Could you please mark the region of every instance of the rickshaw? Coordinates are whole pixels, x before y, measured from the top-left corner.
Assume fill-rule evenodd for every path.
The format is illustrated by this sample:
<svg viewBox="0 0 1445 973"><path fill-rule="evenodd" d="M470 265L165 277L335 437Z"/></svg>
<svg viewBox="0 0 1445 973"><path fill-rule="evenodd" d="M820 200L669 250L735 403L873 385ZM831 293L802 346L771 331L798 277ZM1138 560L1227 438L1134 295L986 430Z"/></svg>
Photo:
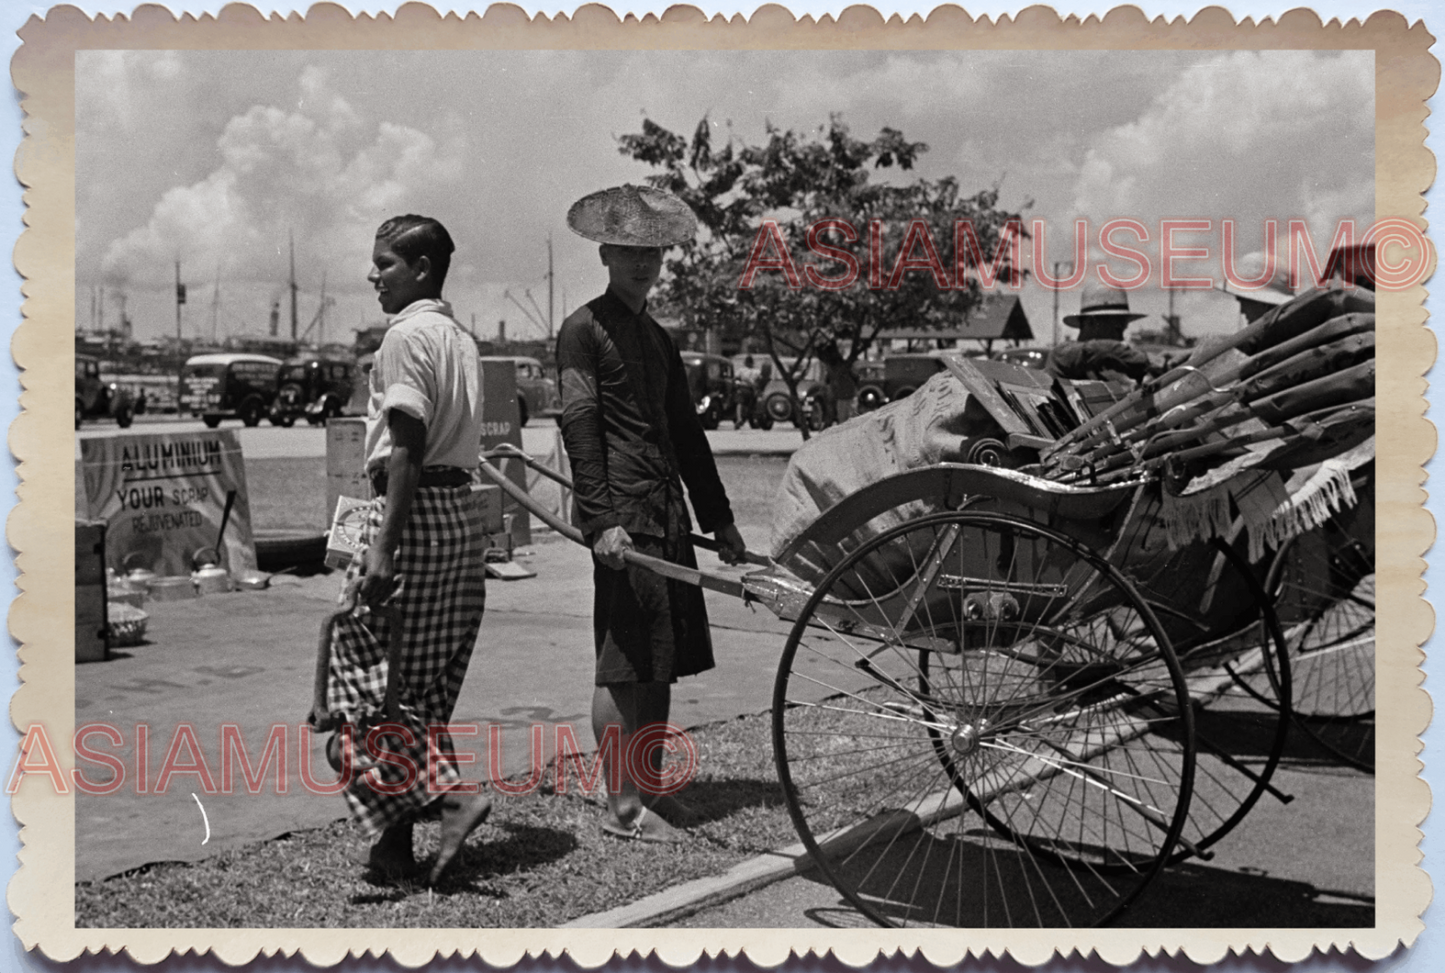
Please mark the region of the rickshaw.
<svg viewBox="0 0 1445 973"><path fill-rule="evenodd" d="M1262 798L1289 801L1270 781L1294 723L1361 764L1370 763L1357 730L1373 711L1373 301L1368 292L1312 291L1137 388L1056 381L1036 371L958 357L914 396L873 415L899 423L953 394L970 403L949 415L975 423L956 453L865 482L776 538L770 557L748 556L760 568L737 578L628 553L631 563L769 608L793 625L781 652L771 707L774 758L790 816L812 864L864 919L881 925L1053 927L1120 923L1164 867L1210 851ZM522 456L510 446L484 457L482 471L559 532L580 542L581 533L531 503L488 459ZM827 434L805 449L826 454Z"/></svg>

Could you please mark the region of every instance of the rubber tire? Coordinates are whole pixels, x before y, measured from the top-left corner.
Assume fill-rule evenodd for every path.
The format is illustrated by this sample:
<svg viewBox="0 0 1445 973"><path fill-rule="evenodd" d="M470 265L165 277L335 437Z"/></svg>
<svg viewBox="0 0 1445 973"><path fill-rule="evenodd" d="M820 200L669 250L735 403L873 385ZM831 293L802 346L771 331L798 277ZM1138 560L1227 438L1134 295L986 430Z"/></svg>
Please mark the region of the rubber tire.
<svg viewBox="0 0 1445 973"><path fill-rule="evenodd" d="M265 412L258 399L251 399L244 403L239 412L239 416L244 425L252 428L258 426Z"/></svg>
<svg viewBox="0 0 1445 973"><path fill-rule="evenodd" d="M130 427L134 419L134 415L131 407L128 405L120 407L116 415L117 425L122 429Z"/></svg>
<svg viewBox="0 0 1445 973"><path fill-rule="evenodd" d="M273 416L270 421L273 426L281 428L291 428L295 422L295 417L290 415Z"/></svg>
<svg viewBox="0 0 1445 973"><path fill-rule="evenodd" d="M526 427L530 418L528 407L526 401L523 397L518 396L517 402L519 418L519 427Z"/></svg>
<svg viewBox="0 0 1445 973"><path fill-rule="evenodd" d="M202 417L204 423L208 428L215 429L219 427L223 417L219 415L211 415L209 414Z"/></svg>
<svg viewBox="0 0 1445 973"><path fill-rule="evenodd" d="M750 420L750 425L755 429L763 431L767 431L773 429L774 421L771 416L765 413L760 415L754 415Z"/></svg>
<svg viewBox="0 0 1445 973"><path fill-rule="evenodd" d="M792 403L787 395L774 393L765 401L763 412L774 422L786 422L794 419Z"/></svg>
<svg viewBox="0 0 1445 973"><path fill-rule="evenodd" d="M789 812L814 864L858 911L878 925L890 926L900 913L904 919L924 914L925 921L951 920L953 910L941 913L935 908L932 920L927 920L924 907L928 902L904 903L900 912L897 900L908 895L947 895L950 882L930 875L928 882L921 881L928 861L928 850L915 877L902 871L912 865L912 851L886 893L877 893L878 883L886 878L887 858L899 839L921 832L920 844L942 844L927 833L929 826L943 830L956 826L947 823L948 814L920 830L900 811L915 810L910 806L918 795L901 793L913 782L899 782L902 771L889 769L925 766L925 761L945 757L947 745L936 730L940 718L926 707L937 696L945 706L967 710L960 701L947 698L964 682L934 679L934 690L927 685L928 664L919 666L917 691L905 687L912 679L907 661L914 653L925 659L931 652L906 646L892 627L897 616L888 613L912 594L905 589L915 574L899 581L901 576L888 567L890 560L896 567L898 550L914 550L912 533L953 526L1015 539L1011 543L1043 545L1048 554L1036 554L1034 562L1042 571L1057 560L1057 552L1069 552L1078 564L1086 564L1099 580L1089 585L1105 584L1120 594L1117 609L1109 601L1094 610L1104 613L1079 621L1087 638L1094 621L1112 618L1124 607L1134 611L1134 617L1149 635L1147 644L1154 648L1139 655L1136 663L1127 654L1119 658L1125 666L1118 675L1075 676L1073 678L1096 679L1101 688L1133 671L1143 678L1146 692L1151 678L1161 699L1173 701L1174 724L1160 734L1180 755L1177 782L1157 782L1173 790L1173 810L1154 808L1167 824L1163 838L1142 859L1137 849L1132 850L1133 868L1128 873L1113 874L1105 885L1123 890L1112 893L1111 901L1076 903L1088 915L1066 915L1069 924L1105 924L1122 916L1169 860L1175 841L1185 826L1194 777L1193 714L1180 665L1161 626L1144 600L1124 577L1095 552L1067 536L1028 521L993 513L962 511L929 515L900 524L849 553L817 586L800 612L781 655L773 698L773 740L778 773ZM1024 821L1025 834L1015 832L1020 826L1014 812L1007 812L1007 822L997 816L997 809L1010 801L1028 802L1034 794L1019 795L1014 788L1002 788L992 796L975 796L954 766L952 755L940 761L943 764L943 778L934 781L924 769L910 773L929 782L928 789L943 785L939 800L956 791L953 816L960 816L955 840L978 844L978 828L964 828L963 815L976 814L987 820L991 830L1018 849L1029 849L1026 857L1077 860L1073 857L1094 855L1088 843L1072 845L1061 825L1050 838L1026 833L1029 822ZM991 649L989 640L1010 629L1031 626L1030 633L1044 632L1063 638L1073 637L1052 622L1027 621L1027 614L1017 623L1001 622L990 629L989 623L973 623L975 637L982 636L984 641L948 658L962 666L971 653L1002 659L1005 670L1019 660L1011 657L1006 644L1001 652ZM1054 670L1064 659L1042 666L1034 663L1032 674L1019 673L1015 680L1037 682L1040 692L1072 694L1076 699L1093 690L1090 685L1068 690L1067 669ZM855 676L836 676L840 681L849 680L841 688L819 680L828 674L860 669L860 663L847 657L848 650L881 669L888 680L875 676L870 689L849 690ZM876 820L880 829L897 823L897 832L881 851L876 863L861 876L866 862L859 864L850 860L884 844L881 830L869 833L865 827ZM881 632L880 623L873 619L881 611L892 634L876 651L866 653L849 643L854 638L874 644L865 632L870 625ZM820 850L818 838L845 831L857 837L841 842L848 856L840 863ZM890 745L897 751L900 745L878 744L874 739L883 725L891 728L889 738L910 740L916 754L902 757L882 753ZM941 637L949 626L945 617L943 627L933 626L933 608L920 608L914 618L925 619L932 636L913 632L907 638L925 644L929 637ZM1013 696L975 701L970 704L974 712L986 714L991 706L1003 715L1011 704L1018 708ZM972 573L989 574L989 558L969 553L969 564L957 567L961 579ZM1060 888L1067 892L1070 882L1086 881L1095 869L1075 866L1072 877L1062 867L1057 878ZM900 583L880 600L868 578L892 578ZM1044 806L1037 811L1024 811L1038 821L1047 812L1054 784L1042 785ZM968 867L962 854L959 858L959 879L956 888L960 897L971 887L963 880ZM860 776L859 761L877 760L878 773L872 779ZM1079 706L1079 719L1090 720L1096 707L1106 707L1107 699ZM1011 924L1014 917L1007 909L983 913L986 922L999 918ZM984 550L972 538L954 540L960 551ZM830 713L850 714L862 718L836 729L829 725L840 721ZM806 639L817 639L818 649L806 647L819 657L798 659ZM1031 888L1015 892L1017 911L1034 895ZM795 660L802 666L798 670L796 698L788 694ZM863 698L870 691L893 696L883 703ZM1149 806L1165 803L1152 790L1147 795ZM842 760L843 772L835 773L828 763ZM1052 576L1040 573L1032 583L1052 581ZM986 783L993 772L990 768L977 777ZM811 713L822 713L817 726L810 723ZM817 704L808 700L823 690L823 698ZM951 853L944 868L951 870L955 859ZM896 722L884 722L877 719L881 713ZM1059 924L1046 921L1050 917L1039 916L1042 925ZM871 709L856 710L854 700ZM843 651L843 662L832 658ZM997 738L1007 745L1008 734ZM991 854L985 848L974 856ZM956 718L950 710L943 719ZM1003 564L1002 552L994 563ZM1063 794L1066 809L1070 794ZM1063 568L1058 568L1059 576L1067 576ZM1000 717L990 714L989 719L998 722ZM1130 798L1123 794L1119 806Z"/></svg>

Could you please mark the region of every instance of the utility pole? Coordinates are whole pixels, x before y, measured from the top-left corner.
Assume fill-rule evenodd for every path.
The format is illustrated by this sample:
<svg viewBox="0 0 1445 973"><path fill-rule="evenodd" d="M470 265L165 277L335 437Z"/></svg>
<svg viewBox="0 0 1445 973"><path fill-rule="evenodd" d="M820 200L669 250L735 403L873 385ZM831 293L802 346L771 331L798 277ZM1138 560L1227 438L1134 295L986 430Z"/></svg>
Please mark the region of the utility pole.
<svg viewBox="0 0 1445 973"><path fill-rule="evenodd" d="M213 346L217 339L217 331L218 315L220 299L219 287L220 277L220 265L218 261L215 283L213 293L213 299L211 311L211 317L210 338Z"/></svg>
<svg viewBox="0 0 1445 973"><path fill-rule="evenodd" d="M1054 261L1053 266L1053 278L1055 282L1053 290L1053 317L1052 342L1055 346L1059 344L1060 336L1059 290L1057 283L1064 272L1072 274L1074 270L1074 261ZM1062 268L1068 267L1067 272Z"/></svg>
<svg viewBox="0 0 1445 973"><path fill-rule="evenodd" d="M552 239L549 231L547 238L548 270L547 274L548 288L548 303L547 336L550 342L554 332L554 283L555 275L554 271Z"/></svg>
<svg viewBox="0 0 1445 973"><path fill-rule="evenodd" d="M180 269L181 265L179 259L175 263L176 287L176 333L177 343L176 347L177 361L177 407L179 415L181 404L182 384L181 380L184 369L185 356L183 352L182 341L182 308L186 301L186 286L181 282Z"/></svg>
<svg viewBox="0 0 1445 973"><path fill-rule="evenodd" d="M298 286L296 281L294 251L294 231L288 231L288 237L290 244L290 274L289 278L291 341L296 342L298 335L298 309L297 305L298 293Z"/></svg>
<svg viewBox="0 0 1445 973"><path fill-rule="evenodd" d="M1052 345L1057 346L1060 338L1059 327L1060 322L1059 309L1059 291L1056 285L1053 291L1053 311L1052 334ZM1061 274L1061 262L1055 261L1053 265L1053 277L1056 282Z"/></svg>

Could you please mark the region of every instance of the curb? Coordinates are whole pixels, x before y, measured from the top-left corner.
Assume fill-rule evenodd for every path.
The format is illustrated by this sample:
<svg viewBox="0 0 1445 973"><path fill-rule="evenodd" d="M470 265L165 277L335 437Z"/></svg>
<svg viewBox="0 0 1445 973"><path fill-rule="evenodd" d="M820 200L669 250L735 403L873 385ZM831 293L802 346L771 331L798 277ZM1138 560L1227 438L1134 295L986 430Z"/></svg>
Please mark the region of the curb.
<svg viewBox="0 0 1445 973"><path fill-rule="evenodd" d="M720 875L692 880L646 897L628 905L580 917L563 924L558 928L630 928L660 926L712 906L735 899L764 887L805 872L812 867L811 859L800 841L783 849L760 855L734 866Z"/></svg>

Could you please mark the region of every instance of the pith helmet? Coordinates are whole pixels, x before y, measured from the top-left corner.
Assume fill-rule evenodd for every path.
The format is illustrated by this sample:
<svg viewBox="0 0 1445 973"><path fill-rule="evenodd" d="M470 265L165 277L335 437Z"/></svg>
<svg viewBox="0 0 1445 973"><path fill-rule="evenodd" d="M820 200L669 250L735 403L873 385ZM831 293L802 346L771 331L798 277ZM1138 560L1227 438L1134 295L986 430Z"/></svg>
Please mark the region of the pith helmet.
<svg viewBox="0 0 1445 973"><path fill-rule="evenodd" d="M1106 318L1115 319L1122 317L1130 321L1148 316L1141 313L1132 313L1129 309L1127 294L1123 289L1111 287L1091 277L1086 281L1081 296L1079 314L1064 316L1065 325L1077 328L1090 319Z"/></svg>
<svg viewBox="0 0 1445 973"><path fill-rule="evenodd" d="M572 231L587 239L606 244L646 247L668 247L692 240L697 230L696 216L683 200L669 192L651 187L627 184L590 194L573 204L567 213L567 224Z"/></svg>

